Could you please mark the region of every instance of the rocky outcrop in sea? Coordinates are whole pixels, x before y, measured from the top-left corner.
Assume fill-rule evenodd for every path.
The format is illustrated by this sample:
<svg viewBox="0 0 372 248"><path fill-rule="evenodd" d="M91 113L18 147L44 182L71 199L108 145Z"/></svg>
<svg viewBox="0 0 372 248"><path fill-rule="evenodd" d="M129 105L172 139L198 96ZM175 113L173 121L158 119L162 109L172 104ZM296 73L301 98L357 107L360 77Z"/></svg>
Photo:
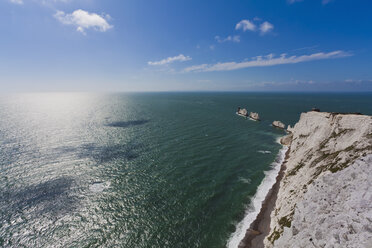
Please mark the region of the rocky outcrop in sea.
<svg viewBox="0 0 372 248"><path fill-rule="evenodd" d="M273 121L272 126L282 129L285 129L285 124L280 121Z"/></svg>
<svg viewBox="0 0 372 248"><path fill-rule="evenodd" d="M248 116L248 112L244 107L243 109L239 107L237 111L237 114L243 116L247 117Z"/></svg>
<svg viewBox="0 0 372 248"><path fill-rule="evenodd" d="M250 112L249 116L251 119L259 121L260 119L259 114L255 112Z"/></svg>

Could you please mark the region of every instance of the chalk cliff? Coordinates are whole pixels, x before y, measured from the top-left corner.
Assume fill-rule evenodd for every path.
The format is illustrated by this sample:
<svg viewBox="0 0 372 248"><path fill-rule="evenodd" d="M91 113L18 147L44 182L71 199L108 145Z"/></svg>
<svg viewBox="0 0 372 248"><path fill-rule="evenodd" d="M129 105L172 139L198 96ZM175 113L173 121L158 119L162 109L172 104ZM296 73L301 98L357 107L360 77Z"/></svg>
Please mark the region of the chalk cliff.
<svg viewBox="0 0 372 248"><path fill-rule="evenodd" d="M281 182L274 209L271 214L270 232L263 242L266 247L372 247L372 116L318 112L312 111L302 114L298 123L292 128L288 128L290 135L282 140L288 145L290 150L286 165L286 171Z"/></svg>

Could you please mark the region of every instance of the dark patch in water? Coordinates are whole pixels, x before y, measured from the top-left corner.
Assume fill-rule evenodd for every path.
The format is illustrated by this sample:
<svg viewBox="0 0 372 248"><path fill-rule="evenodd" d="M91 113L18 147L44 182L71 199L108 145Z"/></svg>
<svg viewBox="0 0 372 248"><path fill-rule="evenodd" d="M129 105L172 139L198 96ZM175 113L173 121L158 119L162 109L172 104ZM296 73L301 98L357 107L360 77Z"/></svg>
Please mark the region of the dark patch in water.
<svg viewBox="0 0 372 248"><path fill-rule="evenodd" d="M49 160L54 161L64 157L76 157L79 159L86 159L86 158L95 160L98 163L109 162L113 160L132 160L138 157L141 152L143 145L135 143L130 142L126 144L118 144L100 145L92 143L89 143L74 147L75 146L64 146L55 148L53 152L50 152L50 156Z"/></svg>
<svg viewBox="0 0 372 248"><path fill-rule="evenodd" d="M7 211L20 212L29 212L31 218L36 218L46 214L54 216L59 216L71 212L78 207L78 199L70 194L70 189L74 182L74 180L70 177L62 177L60 178L52 179L48 181L35 185L28 186L18 191L11 190L7 192L3 192L1 203L2 207L7 208Z"/></svg>
<svg viewBox="0 0 372 248"><path fill-rule="evenodd" d="M117 127L126 128L128 127L142 125L147 123L151 120L135 120L133 121L122 121L114 122L107 124L106 125L106 126L113 127Z"/></svg>
<svg viewBox="0 0 372 248"><path fill-rule="evenodd" d="M109 162L113 160L132 160L138 157L142 146L138 144L134 144L128 143L130 144L119 144L104 146L97 146L94 144L87 144L82 147L80 152L79 157L84 158L88 157L92 158L98 162L101 163L105 162Z"/></svg>

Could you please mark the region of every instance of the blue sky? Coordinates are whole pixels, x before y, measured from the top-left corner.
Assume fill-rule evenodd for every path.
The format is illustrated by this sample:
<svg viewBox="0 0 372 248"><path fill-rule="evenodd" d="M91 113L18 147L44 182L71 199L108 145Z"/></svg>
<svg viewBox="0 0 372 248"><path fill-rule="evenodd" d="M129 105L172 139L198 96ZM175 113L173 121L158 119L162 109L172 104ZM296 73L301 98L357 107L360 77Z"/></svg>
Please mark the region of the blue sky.
<svg viewBox="0 0 372 248"><path fill-rule="evenodd" d="M116 1L111 0L0 0L0 84L2 91L189 91L197 90L232 91L372 91L372 1L330 0L242 0L238 1L164 0L153 1L135 0Z"/></svg>

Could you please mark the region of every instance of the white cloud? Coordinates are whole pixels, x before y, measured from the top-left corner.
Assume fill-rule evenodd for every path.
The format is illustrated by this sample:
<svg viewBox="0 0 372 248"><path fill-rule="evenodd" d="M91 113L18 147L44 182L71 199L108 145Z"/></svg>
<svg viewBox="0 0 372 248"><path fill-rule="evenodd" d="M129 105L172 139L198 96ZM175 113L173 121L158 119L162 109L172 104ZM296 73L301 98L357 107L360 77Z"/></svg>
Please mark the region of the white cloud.
<svg viewBox="0 0 372 248"><path fill-rule="evenodd" d="M242 29L244 31L250 30L251 31L255 31L256 29L256 25L252 22L248 20L244 20L240 21L240 22L236 24L235 29L237 30Z"/></svg>
<svg viewBox="0 0 372 248"><path fill-rule="evenodd" d="M236 25L235 29L237 30L241 29L241 30L245 31L249 30L254 32L257 31L257 27L255 23L252 21L247 20L243 20L236 24ZM265 21L260 24L258 29L259 29L261 35L263 35L273 30L274 29L274 25L266 21ZM262 18L255 17L253 20L257 22L262 20L260 19Z"/></svg>
<svg viewBox="0 0 372 248"><path fill-rule="evenodd" d="M286 64L293 64L310 61L319 60L338 58L352 56L352 54L342 51L332 51L334 52L325 53L321 52L308 55L294 56L287 57L287 55L283 54L278 57L274 57L274 55L270 54L266 56L257 56L251 60L240 62L226 62L222 63L210 64L195 65L184 69L184 72L197 72L220 71L228 71L246 68L253 67L262 67L279 65Z"/></svg>
<svg viewBox="0 0 372 248"><path fill-rule="evenodd" d="M107 20L111 18L110 17L109 15L102 16L104 15L99 15L95 13L90 13L86 11L79 9L74 11L74 12L70 14L66 14L62 11L57 11L54 17L63 24L76 26L76 30L84 34L86 29L92 29L104 32L113 27L113 26L109 24Z"/></svg>
<svg viewBox="0 0 372 248"><path fill-rule="evenodd" d="M239 35L235 35L233 36L227 36L226 38L222 38L219 36L215 36L216 41L220 43L221 43L225 42L230 41L238 43L240 42L240 37Z"/></svg>
<svg viewBox="0 0 372 248"><path fill-rule="evenodd" d="M22 5L23 4L23 0L10 0L11 3Z"/></svg>
<svg viewBox="0 0 372 248"><path fill-rule="evenodd" d="M179 61L181 62L191 60L192 58L188 56L183 56L185 55L181 54L180 55L172 57L169 57L165 59L158 61L153 62L149 61L148 64L151 65L163 65L175 62L175 61Z"/></svg>
<svg viewBox="0 0 372 248"><path fill-rule="evenodd" d="M264 22L260 25L260 28L259 28L262 35L267 33L273 30L274 28L274 26L270 23L266 21Z"/></svg>

